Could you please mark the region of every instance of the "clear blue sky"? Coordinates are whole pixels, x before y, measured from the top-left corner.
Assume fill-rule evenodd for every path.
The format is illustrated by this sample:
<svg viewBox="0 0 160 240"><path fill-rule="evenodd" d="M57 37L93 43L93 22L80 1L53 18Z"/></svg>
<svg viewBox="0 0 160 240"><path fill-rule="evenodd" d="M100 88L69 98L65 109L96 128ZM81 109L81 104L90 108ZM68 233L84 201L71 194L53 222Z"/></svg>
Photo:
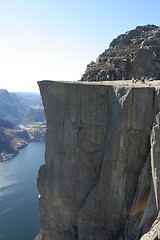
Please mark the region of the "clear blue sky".
<svg viewBox="0 0 160 240"><path fill-rule="evenodd" d="M160 4L160 0L136 0L132 1L128 0L117 0L113 1L109 0L16 0L0 0L0 88L4 88L10 91L39 91L36 81L43 80L75 80L80 79L81 75L85 70L88 63L95 60L104 50L108 48L110 42L120 34L132 29L139 25L152 24L160 26L160 19L159 14Z"/></svg>

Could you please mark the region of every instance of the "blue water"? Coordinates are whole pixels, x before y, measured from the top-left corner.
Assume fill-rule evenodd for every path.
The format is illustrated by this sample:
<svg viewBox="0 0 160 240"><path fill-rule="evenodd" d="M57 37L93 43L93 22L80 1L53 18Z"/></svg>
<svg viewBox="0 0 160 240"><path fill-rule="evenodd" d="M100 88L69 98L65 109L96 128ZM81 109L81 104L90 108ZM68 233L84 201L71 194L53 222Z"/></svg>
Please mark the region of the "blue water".
<svg viewBox="0 0 160 240"><path fill-rule="evenodd" d="M44 161L45 143L39 142L34 143L30 143L28 146L21 150L21 154L10 160L5 162L0 162L0 240L33 240L39 232L40 228L39 216L38 205L38 195L37 186L36 180L39 168L43 163Z"/></svg>
<svg viewBox="0 0 160 240"><path fill-rule="evenodd" d="M18 125L19 128L24 129L25 127L25 125L21 124Z"/></svg>

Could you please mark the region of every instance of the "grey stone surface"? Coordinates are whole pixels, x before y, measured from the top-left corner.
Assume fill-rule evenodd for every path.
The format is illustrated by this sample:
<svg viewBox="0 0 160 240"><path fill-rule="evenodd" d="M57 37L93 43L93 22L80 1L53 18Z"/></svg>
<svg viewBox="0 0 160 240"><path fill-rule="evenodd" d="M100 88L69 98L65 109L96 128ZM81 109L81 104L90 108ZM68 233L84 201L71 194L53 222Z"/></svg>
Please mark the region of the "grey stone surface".
<svg viewBox="0 0 160 240"><path fill-rule="evenodd" d="M153 25L147 25L145 26L140 26L135 29L120 35L115 39L111 42L109 48L99 55L95 63L93 61L88 65L83 77L84 80L88 80L87 79L88 74L90 74L90 81L107 81L107 74L110 80L116 80L124 78L125 79L139 78L139 81L144 75L144 77L160 79L160 27Z"/></svg>
<svg viewBox="0 0 160 240"><path fill-rule="evenodd" d="M156 116L151 135L151 160L152 172L154 189L156 206L159 212L160 210L160 123L160 114L159 112ZM150 231L144 235L141 239L142 240L151 240L151 239L155 240L159 240L160 238L160 212L157 218L153 224Z"/></svg>
<svg viewBox="0 0 160 240"><path fill-rule="evenodd" d="M160 210L160 175L160 123L160 113L156 115L155 124L154 122L151 138L151 153L152 167L152 171L154 187L155 190L156 200L157 209Z"/></svg>
<svg viewBox="0 0 160 240"><path fill-rule="evenodd" d="M126 82L120 84L109 82L101 83L87 82L61 82L41 81L39 84L45 110L47 123L46 144L45 164L40 168L38 178L38 187L40 194L39 203L40 207L41 233L41 240L116 240L123 239L127 240L140 239L142 235L149 231L158 214L159 190L155 179L158 175L159 160L153 160L153 155L158 157L158 152L150 155L150 150L151 146L150 141L151 132L154 120L159 111L159 87L138 84L133 85L130 81L127 85Z"/></svg>

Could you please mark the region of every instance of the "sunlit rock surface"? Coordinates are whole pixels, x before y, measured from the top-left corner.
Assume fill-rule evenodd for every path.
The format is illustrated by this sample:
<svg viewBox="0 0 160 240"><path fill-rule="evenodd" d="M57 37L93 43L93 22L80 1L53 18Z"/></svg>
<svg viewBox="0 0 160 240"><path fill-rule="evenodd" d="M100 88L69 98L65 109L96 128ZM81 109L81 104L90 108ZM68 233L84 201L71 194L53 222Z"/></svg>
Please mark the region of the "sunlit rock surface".
<svg viewBox="0 0 160 240"><path fill-rule="evenodd" d="M160 165L159 158L160 139L159 130L159 117L160 101L159 90L160 86L158 81L154 82L132 84L131 81L107 82L61 82L41 81L39 84L45 110L47 123L46 144L45 164L40 168L38 178L38 188L40 193L39 204L40 208L41 234L38 239L49 240L125 240L139 239L143 236L143 240L153 239L158 236L158 232L151 229L152 223L159 227L159 220L158 216L160 199L159 178L159 169Z"/></svg>
<svg viewBox="0 0 160 240"><path fill-rule="evenodd" d="M89 73L90 77L89 81L104 81L122 79L131 79L132 77L141 79L141 77L146 78L151 78L160 79L160 26L148 25L143 26L139 26L132 30L120 35L111 42L108 49L107 49L101 54L100 54L95 63L94 61L87 65L87 68L83 76L83 80L87 80Z"/></svg>

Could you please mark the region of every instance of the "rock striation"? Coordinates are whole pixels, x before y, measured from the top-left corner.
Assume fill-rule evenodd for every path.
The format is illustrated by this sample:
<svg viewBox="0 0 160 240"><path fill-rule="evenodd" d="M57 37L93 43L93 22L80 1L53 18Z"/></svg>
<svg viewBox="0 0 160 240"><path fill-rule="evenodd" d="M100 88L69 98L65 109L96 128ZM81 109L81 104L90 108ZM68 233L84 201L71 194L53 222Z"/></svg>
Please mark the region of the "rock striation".
<svg viewBox="0 0 160 240"><path fill-rule="evenodd" d="M90 75L90 81L100 81L125 79L131 79L132 77L141 79L141 77L146 77L151 78L160 79L160 27L153 25L137 26L136 29L132 30L120 35L115 39L111 42L109 48L102 53L97 59L96 62L92 62L88 65L83 77L84 80L87 80L88 74Z"/></svg>
<svg viewBox="0 0 160 240"><path fill-rule="evenodd" d="M160 85L158 81L145 84L132 84L131 81L107 82L62 82L40 81L39 85L45 110L47 125L45 163L39 170L38 179L40 218L42 228L38 239L48 240L147 240L160 239L160 223L159 219L160 201L160 189L159 185L160 177L160 132L159 128L160 116Z"/></svg>

